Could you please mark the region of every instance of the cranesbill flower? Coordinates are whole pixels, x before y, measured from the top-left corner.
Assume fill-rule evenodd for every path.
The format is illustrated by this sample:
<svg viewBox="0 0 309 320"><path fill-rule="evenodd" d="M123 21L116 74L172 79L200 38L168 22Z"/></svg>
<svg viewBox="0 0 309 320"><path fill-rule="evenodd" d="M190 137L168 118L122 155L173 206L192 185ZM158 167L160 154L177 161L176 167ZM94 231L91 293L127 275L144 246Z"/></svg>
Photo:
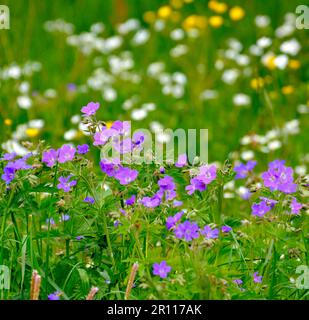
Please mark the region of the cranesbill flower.
<svg viewBox="0 0 309 320"><path fill-rule="evenodd" d="M135 132L133 135L133 140L134 148L142 150L142 146L145 140L145 136L143 132Z"/></svg>
<svg viewBox="0 0 309 320"><path fill-rule="evenodd" d="M87 203L92 204L96 201L95 200L93 197L89 196L88 196L86 197L85 197L83 201Z"/></svg>
<svg viewBox="0 0 309 320"><path fill-rule="evenodd" d="M159 188L164 191L169 190L174 190L176 186L172 177L167 175L165 177L160 179L158 182Z"/></svg>
<svg viewBox="0 0 309 320"><path fill-rule="evenodd" d="M78 154L85 154L89 152L89 146L86 144L82 144L84 145L79 145L77 146L77 150Z"/></svg>
<svg viewBox="0 0 309 320"><path fill-rule="evenodd" d="M221 231L224 233L230 233L228 232L232 231L232 227L228 226L229 225L225 225L221 227Z"/></svg>
<svg viewBox="0 0 309 320"><path fill-rule="evenodd" d="M131 126L130 121L123 121L117 120L112 124L111 129L115 130L119 135L123 135L127 134L130 130Z"/></svg>
<svg viewBox="0 0 309 320"><path fill-rule="evenodd" d="M130 138L126 138L126 139L114 141L113 144L114 149L121 154L125 154L131 152L132 152L134 145L131 139Z"/></svg>
<svg viewBox="0 0 309 320"><path fill-rule="evenodd" d="M237 284L238 285L242 285L243 283L244 282L240 279L236 279L232 281L234 282L233 283Z"/></svg>
<svg viewBox="0 0 309 320"><path fill-rule="evenodd" d="M57 187L60 191L61 188L64 192L69 192L71 189L71 187L75 186L77 182L78 181L74 180L70 181L70 180L72 176L70 175L67 177L62 176L58 178L59 184L58 183Z"/></svg>
<svg viewBox="0 0 309 320"><path fill-rule="evenodd" d="M190 179L190 185L186 186L186 188L185 188L188 194L191 195L197 190L199 191L203 191L206 190L206 184L197 177Z"/></svg>
<svg viewBox="0 0 309 320"><path fill-rule="evenodd" d="M72 146L68 144L66 144L61 147L61 148L58 149L58 159L59 163L64 163L73 160L76 152L76 149Z"/></svg>
<svg viewBox="0 0 309 320"><path fill-rule="evenodd" d="M277 202L279 201L275 200L265 197L260 197L260 199L266 202L266 204L272 208L276 205L275 204L279 203Z"/></svg>
<svg viewBox="0 0 309 320"><path fill-rule="evenodd" d="M29 155L27 155L22 158L18 159L14 161L8 162L6 166L4 168L4 172L1 177L6 183L7 184L9 184L15 177L15 175L16 171L20 170L24 170L32 168L32 166L27 164L26 161L29 157Z"/></svg>
<svg viewBox="0 0 309 320"><path fill-rule="evenodd" d="M175 164L176 167L183 167L187 165L187 156L186 154L182 154L180 155L179 156L177 162Z"/></svg>
<svg viewBox="0 0 309 320"><path fill-rule="evenodd" d="M168 274L171 270L172 269L171 266L168 266L166 261L162 261L161 263L154 263L153 266L153 274L158 276L162 278L166 278Z"/></svg>
<svg viewBox="0 0 309 320"><path fill-rule="evenodd" d="M217 228L212 229L211 227L207 225L208 226L206 226L201 230L201 234L207 238L208 239L213 239L218 238L219 233L219 229Z"/></svg>
<svg viewBox="0 0 309 320"><path fill-rule="evenodd" d="M57 291L53 293L48 295L48 300L60 300L61 292Z"/></svg>
<svg viewBox="0 0 309 320"><path fill-rule="evenodd" d="M158 206L160 205L162 200L161 197L156 194L152 197L147 197L149 196L144 197L140 200L139 201L142 205L149 208L153 208Z"/></svg>
<svg viewBox="0 0 309 320"><path fill-rule="evenodd" d="M178 200L174 200L173 203L173 207L177 207L182 206L183 202Z"/></svg>
<svg viewBox="0 0 309 320"><path fill-rule="evenodd" d="M196 223L192 223L188 220L180 224L174 229L174 233L176 237L180 239L184 239L186 241L191 241L191 240L199 237L199 228L197 224Z"/></svg>
<svg viewBox="0 0 309 320"><path fill-rule="evenodd" d="M234 167L234 170L236 173L235 179L242 179L247 177L250 171L252 171L254 167L255 167L257 162L253 160L249 160L246 164L241 163L237 166Z"/></svg>
<svg viewBox="0 0 309 320"><path fill-rule="evenodd" d="M136 170L125 167L119 167L118 171L115 173L114 178L118 180L120 184L125 185L129 184L130 183L136 179L138 175L138 171Z"/></svg>
<svg viewBox="0 0 309 320"><path fill-rule="evenodd" d="M135 203L136 197L136 195L132 195L131 197L125 200L125 204L129 206L131 206Z"/></svg>
<svg viewBox="0 0 309 320"><path fill-rule="evenodd" d="M43 152L42 157L42 162L46 164L49 167L53 167L56 162L58 158L58 151L54 149L49 149L51 150L45 151Z"/></svg>
<svg viewBox="0 0 309 320"><path fill-rule="evenodd" d="M302 208L303 205L301 203L297 202L296 198L292 197L294 198L292 199L290 205L292 215L293 214L299 214L299 212Z"/></svg>
<svg viewBox="0 0 309 320"><path fill-rule="evenodd" d="M262 281L263 277L258 275L258 272L254 272L253 277L254 282L257 283L262 283Z"/></svg>
<svg viewBox="0 0 309 320"><path fill-rule="evenodd" d="M8 184L15 178L15 174L16 170L13 167L7 166L5 167L4 168L4 172L1 177L2 179L3 180L4 180L6 184Z"/></svg>
<svg viewBox="0 0 309 320"><path fill-rule="evenodd" d="M109 177L111 177L115 175L117 171L120 166L120 160L118 159L112 159L110 160L106 159L102 159L100 162L100 167L102 171L102 172L106 173Z"/></svg>
<svg viewBox="0 0 309 320"><path fill-rule="evenodd" d="M89 102L87 105L82 107L81 112L84 113L85 116L91 116L95 114L98 109L99 109L100 105L97 101L97 103L93 102Z"/></svg>
<svg viewBox="0 0 309 320"><path fill-rule="evenodd" d="M85 238L84 236L80 235L81 236L76 236L75 239L77 240L81 240Z"/></svg>
<svg viewBox="0 0 309 320"><path fill-rule="evenodd" d="M14 158L18 155L14 152L10 153L5 153L1 159L0 157L0 160L10 161L14 159Z"/></svg>
<svg viewBox="0 0 309 320"><path fill-rule="evenodd" d="M173 216L169 216L166 221L166 225L167 229L170 229L175 226L178 221L180 221L181 218L183 214L183 212L181 211L177 213Z"/></svg>
<svg viewBox="0 0 309 320"><path fill-rule="evenodd" d="M259 203L254 203L251 208L252 208L252 215L255 215L259 217L263 217L266 213L270 211L272 207L265 202L267 201L262 201Z"/></svg>
<svg viewBox="0 0 309 320"><path fill-rule="evenodd" d="M70 220L70 215L66 214L62 214L60 218L60 222L66 221Z"/></svg>
<svg viewBox="0 0 309 320"><path fill-rule="evenodd" d="M112 137L115 137L119 135L119 133L114 129L113 128L107 129L104 127L102 130L98 131L94 134L94 140L93 145L97 146L98 145L105 145L108 140Z"/></svg>
<svg viewBox="0 0 309 320"><path fill-rule="evenodd" d="M216 179L216 172L217 170L215 165L204 165L199 168L199 175L196 177L205 183L207 185L212 182L212 181Z"/></svg>
<svg viewBox="0 0 309 320"><path fill-rule="evenodd" d="M282 192L287 194L296 192L297 188L297 184L293 183L293 169L284 165L286 161L280 160L276 160L268 164L268 171L261 174L265 186L267 187L272 191L278 190Z"/></svg>

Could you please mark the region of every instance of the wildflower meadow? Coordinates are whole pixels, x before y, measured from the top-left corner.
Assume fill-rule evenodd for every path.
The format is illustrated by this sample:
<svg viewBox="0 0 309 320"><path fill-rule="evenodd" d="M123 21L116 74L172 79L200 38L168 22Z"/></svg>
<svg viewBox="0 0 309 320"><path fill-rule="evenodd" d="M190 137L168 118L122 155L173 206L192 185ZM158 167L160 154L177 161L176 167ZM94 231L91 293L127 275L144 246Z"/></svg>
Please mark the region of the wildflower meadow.
<svg viewBox="0 0 309 320"><path fill-rule="evenodd" d="M309 57L308 52L309 6L293 1L184 0L24 1L2 0L0 7L0 299L5 300L309 300L309 246L308 167Z"/></svg>

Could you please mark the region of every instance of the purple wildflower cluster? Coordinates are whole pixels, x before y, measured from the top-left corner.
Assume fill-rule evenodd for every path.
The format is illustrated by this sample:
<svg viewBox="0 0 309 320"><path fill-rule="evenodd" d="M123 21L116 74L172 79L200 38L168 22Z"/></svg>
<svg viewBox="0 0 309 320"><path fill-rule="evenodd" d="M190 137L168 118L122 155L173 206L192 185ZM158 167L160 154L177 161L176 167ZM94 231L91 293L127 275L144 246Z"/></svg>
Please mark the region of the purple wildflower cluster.
<svg viewBox="0 0 309 320"><path fill-rule="evenodd" d="M287 194L296 192L297 188L297 184L294 183L293 178L293 168L284 166L285 162L284 160L276 160L268 164L268 171L262 173L262 178L264 182L265 187L268 187L272 191L278 190L282 192Z"/></svg>
<svg viewBox="0 0 309 320"><path fill-rule="evenodd" d="M166 278L168 274L171 270L172 269L171 266L167 265L167 262L165 261L160 262L162 263L154 263L153 266L153 274L159 276L161 278Z"/></svg>
<svg viewBox="0 0 309 320"><path fill-rule="evenodd" d="M62 176L58 178L59 184L58 183L57 187L60 191L61 189L65 192L69 192L71 189L71 187L75 186L77 182L76 180L70 180L72 176L73 175L70 175L67 177Z"/></svg>
<svg viewBox="0 0 309 320"><path fill-rule="evenodd" d="M233 168L236 173L235 179L243 179L247 177L250 171L252 171L256 165L257 162L252 160L250 160L245 164L241 163Z"/></svg>
<svg viewBox="0 0 309 320"><path fill-rule="evenodd" d="M302 209L303 205L297 201L295 197L293 197L290 204L291 212L293 214L299 214L300 210Z"/></svg>
<svg viewBox="0 0 309 320"><path fill-rule="evenodd" d="M164 199L165 197L165 200L173 200L176 196L176 185L173 178L169 175L165 175L163 178L159 179L158 183L159 189L152 197L146 196L139 200L140 203L144 206L149 208L153 208L159 206Z"/></svg>
<svg viewBox="0 0 309 320"><path fill-rule="evenodd" d="M57 150L53 149L47 150L49 151L44 151L42 155L42 162L46 164L48 167L52 167L56 164L57 160L60 163L64 163L73 160L77 151L79 154L84 154L88 152L90 147L86 144L77 146L77 150L72 145L68 144L64 144L62 147Z"/></svg>
<svg viewBox="0 0 309 320"><path fill-rule="evenodd" d="M262 201L258 203L254 203L252 206L252 215L260 217L262 217L273 208L278 201L264 197L260 197L260 198Z"/></svg>
<svg viewBox="0 0 309 320"><path fill-rule="evenodd" d="M206 189L208 184L209 184L214 180L216 179L216 173L217 169L215 165L207 166L209 165L204 165L199 168L199 174L195 177L190 180L190 185L186 186L187 193L190 195L194 193L196 190L201 191L207 190Z"/></svg>
<svg viewBox="0 0 309 320"><path fill-rule="evenodd" d="M100 163L100 167L102 171L102 172L106 173L109 177L113 177L117 180L118 180L121 185L126 185L132 182L136 179L138 175L138 171L127 167L123 167L118 159L106 160L108 159L103 159Z"/></svg>
<svg viewBox="0 0 309 320"><path fill-rule="evenodd" d="M84 116L90 116L95 115L96 111L99 109L100 105L97 101L96 103L94 102L89 102L86 106L82 107L81 112L84 113Z"/></svg>
<svg viewBox="0 0 309 320"><path fill-rule="evenodd" d="M6 184L10 184L10 183L15 177L16 172L19 170L26 170L32 168L32 166L27 164L27 159L33 155L30 153L23 157L18 159L15 159L16 155L15 153L10 153L12 154L6 153L1 160L9 161L5 166L3 172L3 173L1 177L3 181L4 180Z"/></svg>

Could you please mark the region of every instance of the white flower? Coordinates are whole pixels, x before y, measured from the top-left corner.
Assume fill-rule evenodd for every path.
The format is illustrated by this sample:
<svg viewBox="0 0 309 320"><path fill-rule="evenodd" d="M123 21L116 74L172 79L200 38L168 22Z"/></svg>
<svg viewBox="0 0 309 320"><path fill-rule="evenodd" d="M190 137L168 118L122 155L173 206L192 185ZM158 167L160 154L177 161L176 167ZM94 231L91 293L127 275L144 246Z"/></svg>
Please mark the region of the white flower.
<svg viewBox="0 0 309 320"><path fill-rule="evenodd" d="M257 40L257 46L261 48L265 48L269 47L272 43L272 40L270 38L266 37L263 37Z"/></svg>
<svg viewBox="0 0 309 320"><path fill-rule="evenodd" d="M180 44L170 50L170 55L175 58L179 57L187 53L188 51L188 47L186 45Z"/></svg>
<svg viewBox="0 0 309 320"><path fill-rule="evenodd" d="M108 87L103 90L103 94L102 94L104 99L109 102L115 101L117 98L117 94L116 90L110 87Z"/></svg>
<svg viewBox="0 0 309 320"><path fill-rule="evenodd" d="M163 126L161 125L162 124L156 121L152 121L150 124L150 127L151 131L155 133L155 132L159 132L159 131L163 130Z"/></svg>
<svg viewBox="0 0 309 320"><path fill-rule="evenodd" d="M17 102L18 106L22 109L30 109L32 106L32 100L27 96L20 96L18 97L17 98Z"/></svg>
<svg viewBox="0 0 309 320"><path fill-rule="evenodd" d="M253 46L250 46L249 50L251 54L255 56L259 56L262 55L263 51L261 47L260 49L260 47L256 45L251 45Z"/></svg>
<svg viewBox="0 0 309 320"><path fill-rule="evenodd" d="M282 144L279 140L276 140L269 142L268 145L267 144L269 150L276 150L280 148L281 148Z"/></svg>
<svg viewBox="0 0 309 320"><path fill-rule="evenodd" d="M96 23L92 25L91 24L90 31L93 33L97 34L102 33L105 29L105 27L103 23L99 22L97 23Z"/></svg>
<svg viewBox="0 0 309 320"><path fill-rule="evenodd" d="M304 114L309 113L309 107L307 105L301 104L302 105L298 105L297 110L299 113Z"/></svg>
<svg viewBox="0 0 309 320"><path fill-rule="evenodd" d="M67 131L64 134L64 139L68 141L75 139L77 137L78 131L75 129L71 129Z"/></svg>
<svg viewBox="0 0 309 320"><path fill-rule="evenodd" d="M146 43L149 40L150 36L150 32L146 29L142 29L138 31L137 31L132 40L132 44L138 46L136 45L141 45Z"/></svg>
<svg viewBox="0 0 309 320"><path fill-rule="evenodd" d="M183 39L185 35L184 31L182 29L178 28L179 29L175 29L171 31L170 36L172 40L178 41Z"/></svg>
<svg viewBox="0 0 309 320"><path fill-rule="evenodd" d="M238 106L245 106L250 104L251 102L251 98L247 95L242 93L238 93L233 96L233 103Z"/></svg>
<svg viewBox="0 0 309 320"><path fill-rule="evenodd" d="M287 134L294 135L298 133L299 133L299 120L295 119L290 121L286 123L285 124L283 130L284 133Z"/></svg>
<svg viewBox="0 0 309 320"><path fill-rule="evenodd" d="M156 136L156 140L160 143L167 143L171 140L171 136L168 134L161 131L162 132L157 133Z"/></svg>
<svg viewBox="0 0 309 320"><path fill-rule="evenodd" d="M31 129L32 128L40 129L44 127L44 120L40 119L32 119L34 120L30 120L28 123L28 125Z"/></svg>
<svg viewBox="0 0 309 320"><path fill-rule="evenodd" d="M118 26L118 31L119 33L124 35L132 31L136 30L140 27L140 23L139 20L135 19L130 19L126 21Z"/></svg>
<svg viewBox="0 0 309 320"><path fill-rule="evenodd" d="M206 89L208 90L203 91L200 95L200 99L203 100L207 100L216 99L218 96L218 92L214 90Z"/></svg>
<svg viewBox="0 0 309 320"><path fill-rule="evenodd" d="M256 26L260 28L264 28L268 26L270 24L270 20L269 16L265 15L259 15L255 17L255 22Z"/></svg>
<svg viewBox="0 0 309 320"><path fill-rule="evenodd" d="M299 43L296 39L293 39L286 41L281 44L280 49L281 52L292 55L293 56L297 55L301 48L300 44Z"/></svg>
<svg viewBox="0 0 309 320"><path fill-rule="evenodd" d="M254 152L252 150L249 150L241 152L241 155L240 155L242 159L246 161L251 160L254 158Z"/></svg>
<svg viewBox="0 0 309 320"><path fill-rule="evenodd" d="M289 36L294 32L295 28L293 25L289 25L285 24L279 27L275 30L275 34L277 38L283 38Z"/></svg>
<svg viewBox="0 0 309 320"><path fill-rule="evenodd" d="M239 71L236 69L228 69L224 71L222 75L222 81L230 85L234 84L237 79L239 75Z"/></svg>
<svg viewBox="0 0 309 320"><path fill-rule="evenodd" d="M136 121L142 120L147 117L147 111L144 109L133 109L131 113L131 118L134 120L138 120Z"/></svg>
<svg viewBox="0 0 309 320"><path fill-rule="evenodd" d="M17 141L13 140L9 140L2 144L2 148L8 152L10 153L14 152L18 155L20 156L24 156L30 152Z"/></svg>
<svg viewBox="0 0 309 320"><path fill-rule="evenodd" d="M45 90L44 95L46 98L50 98L50 99L58 97L57 96L57 91L54 89L50 89L52 88Z"/></svg>
<svg viewBox="0 0 309 320"><path fill-rule="evenodd" d="M242 43L238 40L234 38L230 38L228 41L228 44L230 48L237 52L240 52L243 48L243 47Z"/></svg>
<svg viewBox="0 0 309 320"><path fill-rule="evenodd" d="M30 86L29 82L24 81L20 84L19 89L19 91L23 94L25 94L29 92Z"/></svg>
<svg viewBox="0 0 309 320"><path fill-rule="evenodd" d="M141 105L142 109L143 109L147 111L154 111L156 109L156 105L153 103L144 103L143 105L142 103L142 107Z"/></svg>
<svg viewBox="0 0 309 320"><path fill-rule="evenodd" d="M78 124L79 123L81 119L80 115L76 114L75 116L74 114L71 118L71 123L74 124Z"/></svg>
<svg viewBox="0 0 309 320"><path fill-rule="evenodd" d="M9 78L18 79L21 75L21 69L20 67L16 65L13 65L7 69L7 77Z"/></svg>
<svg viewBox="0 0 309 320"><path fill-rule="evenodd" d="M187 78L185 74L179 72L175 72L174 74L173 72L172 78L175 82L181 85L185 85L187 82Z"/></svg>
<svg viewBox="0 0 309 320"><path fill-rule="evenodd" d="M301 176L305 176L307 171L307 169L305 165L300 165L302 166L297 166L295 169L296 174L300 175Z"/></svg>
<svg viewBox="0 0 309 320"><path fill-rule="evenodd" d="M280 54L282 55L278 55L274 60L274 65L275 63L276 67L282 70L285 69L288 64L289 59L287 58L289 57L283 54Z"/></svg>

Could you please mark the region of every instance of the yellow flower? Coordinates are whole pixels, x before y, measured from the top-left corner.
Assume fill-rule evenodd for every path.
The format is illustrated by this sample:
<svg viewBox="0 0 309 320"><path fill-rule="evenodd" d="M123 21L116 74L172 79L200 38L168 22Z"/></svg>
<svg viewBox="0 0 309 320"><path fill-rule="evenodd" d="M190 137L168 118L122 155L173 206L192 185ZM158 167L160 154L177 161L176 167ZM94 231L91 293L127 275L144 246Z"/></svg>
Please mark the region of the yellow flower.
<svg viewBox="0 0 309 320"><path fill-rule="evenodd" d="M292 94L294 91L294 87L290 85L286 86L282 87L282 88L281 90L283 94L288 95Z"/></svg>
<svg viewBox="0 0 309 320"><path fill-rule="evenodd" d="M299 61L294 59L291 59L289 62L289 67L292 69L299 69L301 65Z"/></svg>
<svg viewBox="0 0 309 320"><path fill-rule="evenodd" d="M107 129L111 128L112 124L113 126L113 121L107 121L105 122Z"/></svg>
<svg viewBox="0 0 309 320"><path fill-rule="evenodd" d="M185 30L189 30L195 28L201 29L205 29L207 25L207 21L206 17L202 16L194 15L190 15L192 16L189 16L184 20L182 25Z"/></svg>
<svg viewBox="0 0 309 320"><path fill-rule="evenodd" d="M229 12L230 18L235 21L241 20L245 15L245 13L244 9L238 6L234 6L236 7L231 8Z"/></svg>
<svg viewBox="0 0 309 320"><path fill-rule="evenodd" d="M256 90L258 90L258 89L263 87L264 86L264 82L263 78L259 77L257 78L253 78L250 83L251 87Z"/></svg>
<svg viewBox="0 0 309 320"><path fill-rule="evenodd" d="M266 59L265 64L268 69L273 70L277 67L276 66L275 61L276 57L277 56L273 55L271 56L270 56Z"/></svg>
<svg viewBox="0 0 309 320"><path fill-rule="evenodd" d="M39 133L39 129L35 128L27 128L26 131L26 135L31 138L36 137Z"/></svg>
<svg viewBox="0 0 309 320"><path fill-rule="evenodd" d="M166 19L167 19L171 16L172 12L172 10L170 6L163 6L158 9L158 14L159 18Z"/></svg>
<svg viewBox="0 0 309 320"><path fill-rule="evenodd" d="M185 3L191 3L195 0L184 0Z"/></svg>
<svg viewBox="0 0 309 320"><path fill-rule="evenodd" d="M4 121L4 124L8 126L12 125L12 120L8 118L7 117Z"/></svg>
<svg viewBox="0 0 309 320"><path fill-rule="evenodd" d="M143 18L145 22L149 23L153 23L156 19L156 15L155 13L151 11L148 11L144 13Z"/></svg>
<svg viewBox="0 0 309 320"><path fill-rule="evenodd" d="M176 9L180 9L183 5L183 1L181 0L170 0L170 2L171 6L175 8Z"/></svg>
<svg viewBox="0 0 309 320"><path fill-rule="evenodd" d="M209 19L209 24L214 28L218 28L222 25L224 21L222 17L220 16L211 16Z"/></svg>
<svg viewBox="0 0 309 320"><path fill-rule="evenodd" d="M214 1L210 1L208 4L209 9L210 9L215 12L219 14L221 14L225 12L226 12L227 8L227 5L225 3Z"/></svg>

